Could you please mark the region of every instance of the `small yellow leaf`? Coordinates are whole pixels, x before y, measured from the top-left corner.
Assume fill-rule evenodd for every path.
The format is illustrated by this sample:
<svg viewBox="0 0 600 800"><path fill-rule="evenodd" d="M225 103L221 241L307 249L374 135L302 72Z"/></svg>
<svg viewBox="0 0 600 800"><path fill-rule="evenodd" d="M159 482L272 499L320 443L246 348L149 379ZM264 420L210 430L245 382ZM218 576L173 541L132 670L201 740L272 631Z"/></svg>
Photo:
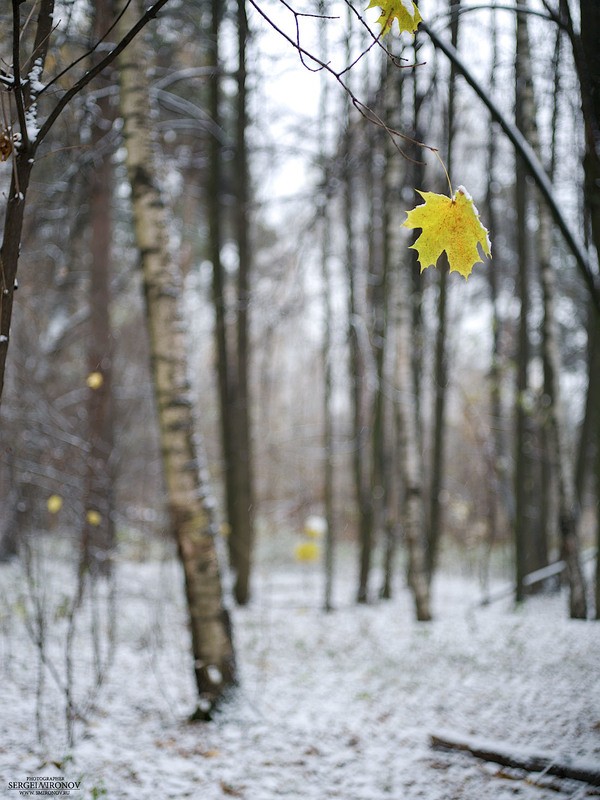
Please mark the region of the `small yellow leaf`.
<svg viewBox="0 0 600 800"><path fill-rule="evenodd" d="M86 512L86 519L88 523L92 526L96 527L100 525L102 521L102 517L98 511L91 509Z"/></svg>
<svg viewBox="0 0 600 800"><path fill-rule="evenodd" d="M411 247L417 251L422 271L429 266L435 266L440 255L445 251L449 262L450 272L457 271L467 279L474 265L483 261L477 245L481 245L484 254L491 258L491 248L488 232L482 224L472 199L462 185L457 190L452 198L431 192L418 192L426 202L408 212L403 226L409 228L422 228L422 233Z"/></svg>
<svg viewBox="0 0 600 800"><path fill-rule="evenodd" d="M47 503L47 507L48 511L52 514L58 513L61 509L63 504L63 500L61 496L53 494L48 497Z"/></svg>
<svg viewBox="0 0 600 800"><path fill-rule="evenodd" d="M296 560L302 562L313 562L318 559L320 552L320 546L314 541L305 541L297 544L294 551Z"/></svg>
<svg viewBox="0 0 600 800"><path fill-rule="evenodd" d="M391 29L395 18L398 22L400 32L405 31L414 34L422 18L416 5L413 0L372 0L366 10L375 7L379 7L382 13L377 21L382 27L381 36L386 35Z"/></svg>
<svg viewBox="0 0 600 800"><path fill-rule="evenodd" d="M104 379L102 373L95 371L87 375L86 383L88 387L94 390L98 389L103 385Z"/></svg>

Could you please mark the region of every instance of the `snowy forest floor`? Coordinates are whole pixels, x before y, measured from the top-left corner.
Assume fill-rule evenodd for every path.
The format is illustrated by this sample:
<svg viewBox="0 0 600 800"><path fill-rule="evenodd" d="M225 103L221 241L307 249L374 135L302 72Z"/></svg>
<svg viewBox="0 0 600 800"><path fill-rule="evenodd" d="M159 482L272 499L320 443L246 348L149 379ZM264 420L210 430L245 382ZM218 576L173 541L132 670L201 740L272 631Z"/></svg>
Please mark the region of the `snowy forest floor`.
<svg viewBox="0 0 600 800"><path fill-rule="evenodd" d="M428 736L441 728L560 756L600 763L600 623L568 621L564 594L536 596L516 611L508 599L477 609L480 592L476 580L441 574L435 583L433 624L415 623L410 594L402 587L394 600L366 606L353 605L353 576L337 578L337 611L322 613L322 582L318 566L287 563L259 565L252 604L233 613L241 686L213 722L191 724L186 719L196 706L180 573L176 561L165 558L147 562L119 561L115 585L116 614L103 593L79 611L68 647L69 613L66 562L46 559L36 583L45 622L45 669L40 669L34 606L19 564L0 565L0 797L13 798L20 794L8 784L32 776L59 776L82 783L69 797L79 799L173 798L269 800L288 798L295 800L515 800L571 800L600 796L600 787L501 767L461 753L432 751ZM69 694L78 715L69 744L65 720ZM114 652L107 646L109 619L116 621ZM104 677L96 690L96 668Z"/></svg>

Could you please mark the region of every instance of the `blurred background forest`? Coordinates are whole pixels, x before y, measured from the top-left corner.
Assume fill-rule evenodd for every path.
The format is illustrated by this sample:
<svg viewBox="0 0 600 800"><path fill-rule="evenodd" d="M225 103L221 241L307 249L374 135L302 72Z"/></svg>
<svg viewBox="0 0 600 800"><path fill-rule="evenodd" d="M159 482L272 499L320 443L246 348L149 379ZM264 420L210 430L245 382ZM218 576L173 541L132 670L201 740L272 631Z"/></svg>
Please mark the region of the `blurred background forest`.
<svg viewBox="0 0 600 800"><path fill-rule="evenodd" d="M581 83L568 26L579 27L579 5L538 1L484 6L459 0L422 0L426 30L379 39L378 10L347 2L245 3L171 0L139 37L135 62L151 146L143 159L160 199L171 261L178 268L181 315L203 494L225 573L228 553L234 594L241 605L252 599L252 566L259 557L323 562L323 604L331 608L337 561L354 572L359 603L387 597L404 586L407 561L419 618L435 615L426 595L435 571L465 568L478 575L485 593L490 574L504 576L519 599L559 580L566 562L573 617L596 615L591 567L599 533L600 453L600 358L598 312L577 260L523 161L457 65L434 45L436 37L451 44L504 117L517 125L546 171L558 209L592 264L597 265L584 166L586 144ZM36 153L27 201L0 427L0 555L32 565L49 548L73 565L74 595L83 593L88 576L108 576L119 559L146 558L172 542L152 372L158 359L148 336L145 300L153 292L139 265L146 256L134 232L132 201L139 192L128 173L122 84L125 61L118 61L73 97ZM466 185L492 238L493 260L478 264L467 282L442 264L421 273L413 250L414 232L402 228L406 210L421 201L414 189L448 193L445 171L430 148L438 148L455 188ZM38 118L116 38L111 2L57 2L41 91ZM12 16L5 4L0 16L3 75L10 74ZM10 143L17 123L11 87L2 83L2 126ZM2 206L8 202L14 155L9 146L0 171ZM37 14L37 3L21 3L21 22ZM110 27L109 36L90 56L89 49ZM24 54L32 29L32 21L21 36Z"/></svg>

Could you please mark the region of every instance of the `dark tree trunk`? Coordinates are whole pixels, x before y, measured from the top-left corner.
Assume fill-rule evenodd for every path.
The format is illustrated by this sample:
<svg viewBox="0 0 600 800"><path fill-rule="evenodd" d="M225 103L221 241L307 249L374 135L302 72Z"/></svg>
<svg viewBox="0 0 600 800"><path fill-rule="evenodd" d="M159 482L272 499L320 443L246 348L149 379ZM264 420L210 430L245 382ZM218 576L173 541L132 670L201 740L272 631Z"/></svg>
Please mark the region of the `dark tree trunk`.
<svg viewBox="0 0 600 800"><path fill-rule="evenodd" d="M430 581L435 570L441 531L443 527L442 508L440 497L443 486L444 467L447 387L448 382L447 355L447 317L448 265L445 256L438 271L438 299L437 314L438 326L436 338L434 370L434 390L433 433L427 555L427 570ZM451 64L448 95L447 136L447 170L451 177L453 168L453 145L455 126L455 104L457 71L455 65ZM450 0L449 6L451 15L450 22L452 47L458 48L460 0Z"/></svg>
<svg viewBox="0 0 600 800"><path fill-rule="evenodd" d="M236 497L235 467L236 455L235 377L235 361L232 356L228 340L225 273L221 259L221 250L223 242L222 227L222 187L223 181L221 129L221 70L219 41L223 4L220 0L212 0L211 7L212 12L210 35L208 44L207 61L212 70L209 86L209 111L214 127L208 146L209 158L206 192L209 250L212 267L212 299L215 316L215 327L214 331L219 398L225 513L227 524L227 538L230 565L235 574L237 568L236 557Z"/></svg>
<svg viewBox="0 0 600 800"><path fill-rule="evenodd" d="M89 447L86 482L85 513L82 541L82 568L94 575L109 575L111 571L112 555L115 544L113 473L112 338L110 319L110 283L112 271L112 222L111 218L113 174L111 160L113 150L110 137L113 117L108 97L102 96L95 103L96 118L92 122L92 145L93 159L90 172L90 193L89 208L91 237L90 246L91 260L89 294L90 312L88 358L88 417ZM95 36L99 39L109 27L111 19L111 4L103 0L96 3Z"/></svg>
<svg viewBox="0 0 600 800"><path fill-rule="evenodd" d="M237 11L238 53L236 140L236 179L235 183L236 203L235 226L239 260L238 275L237 330L236 352L237 356L237 376L234 406L236 434L235 503L236 514L233 532L234 536L236 576L234 588L235 598L240 605L249 601L253 542L254 538L254 502L249 374L250 358L249 325L250 293L250 279L252 271L252 250L249 232L250 181L248 163L247 129L248 125L246 58L248 34L248 24L245 0L238 0Z"/></svg>
<svg viewBox="0 0 600 800"><path fill-rule="evenodd" d="M516 599L518 603L526 597L523 579L528 571L527 554L531 536L531 493L532 469L530 453L532 435L529 405L529 391L528 372L530 357L530 344L529 323L531 280L529 237L527 229L528 195L525 171L518 154L516 160L515 201L517 219L518 291L520 302L520 312L518 336L516 397L515 402L515 517L514 521L516 588ZM526 20L524 14L517 14L515 74L516 78L515 105L516 124L522 132L526 133L529 123L530 100L528 96L532 86L526 82L528 51Z"/></svg>

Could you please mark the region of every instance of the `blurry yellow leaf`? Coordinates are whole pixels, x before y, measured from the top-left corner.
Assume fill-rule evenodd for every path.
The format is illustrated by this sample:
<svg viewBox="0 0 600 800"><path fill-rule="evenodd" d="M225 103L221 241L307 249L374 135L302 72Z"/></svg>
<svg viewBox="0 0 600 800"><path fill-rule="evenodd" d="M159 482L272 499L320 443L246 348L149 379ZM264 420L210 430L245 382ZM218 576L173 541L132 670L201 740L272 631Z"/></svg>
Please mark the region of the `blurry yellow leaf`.
<svg viewBox="0 0 600 800"><path fill-rule="evenodd" d="M88 387L95 390L101 387L104 381L103 375L99 372L95 371L96 372L92 372L87 376L86 383Z"/></svg>
<svg viewBox="0 0 600 800"><path fill-rule="evenodd" d="M48 497L47 503L47 507L48 511L52 514L58 513L61 509L63 504L63 500L61 496L54 494Z"/></svg>
<svg viewBox="0 0 600 800"><path fill-rule="evenodd" d="M413 34L417 29L418 25L422 18L416 5L412 0L372 0L367 8L380 7L382 12L377 21L382 27L381 36L385 35L391 30L394 19L398 21L400 31L405 31Z"/></svg>
<svg viewBox="0 0 600 800"><path fill-rule="evenodd" d="M91 509L86 512L86 519L89 524L95 527L99 526L101 524L102 520L100 513L95 510Z"/></svg>
<svg viewBox="0 0 600 800"><path fill-rule="evenodd" d="M320 548L318 544L314 541L304 541L306 542L301 542L296 545L294 552L296 560L302 562L313 562L319 558Z"/></svg>
<svg viewBox="0 0 600 800"><path fill-rule="evenodd" d="M455 271L468 278L475 264L484 261L477 246L480 245L484 254L491 258L491 248L488 232L482 224L472 199L464 187L459 187L452 198L431 192L418 192L426 202L407 212L407 218L403 225L408 228L422 228L422 233L411 247L417 251L422 271L429 266L435 266L440 255L445 251L449 262L450 272Z"/></svg>

